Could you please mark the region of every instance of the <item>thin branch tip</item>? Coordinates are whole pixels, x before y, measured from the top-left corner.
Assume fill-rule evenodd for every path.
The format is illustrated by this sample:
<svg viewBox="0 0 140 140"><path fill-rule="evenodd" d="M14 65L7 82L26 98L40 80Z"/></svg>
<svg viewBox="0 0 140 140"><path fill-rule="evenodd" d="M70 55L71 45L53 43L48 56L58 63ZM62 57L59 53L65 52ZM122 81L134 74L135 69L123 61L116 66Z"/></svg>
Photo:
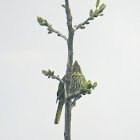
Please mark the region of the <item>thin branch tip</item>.
<svg viewBox="0 0 140 140"><path fill-rule="evenodd" d="M67 37L60 32L53 28L52 25L53 24L47 23L49 22L41 17L37 16L37 20L40 25L43 26L47 26L48 28L47 27L48 33L49 34L51 34L53 32L57 34L57 35L62 37L63 38L67 41L68 40Z"/></svg>
<svg viewBox="0 0 140 140"><path fill-rule="evenodd" d="M103 16L102 12L103 12L106 7L107 6L103 3L104 4L100 4L102 5L98 8L100 0L97 0L96 7L96 8L93 13L93 9L90 10L89 15L89 16L86 20L79 24L74 26L74 32L78 29L85 29L85 26L83 25L90 24L90 22L89 21L94 19L95 18L99 16Z"/></svg>
<svg viewBox="0 0 140 140"><path fill-rule="evenodd" d="M56 79L61 82L64 83L64 81L58 76L60 75L55 76L54 73L54 71L52 71L49 69L48 71L44 70L42 70L42 73L49 78Z"/></svg>

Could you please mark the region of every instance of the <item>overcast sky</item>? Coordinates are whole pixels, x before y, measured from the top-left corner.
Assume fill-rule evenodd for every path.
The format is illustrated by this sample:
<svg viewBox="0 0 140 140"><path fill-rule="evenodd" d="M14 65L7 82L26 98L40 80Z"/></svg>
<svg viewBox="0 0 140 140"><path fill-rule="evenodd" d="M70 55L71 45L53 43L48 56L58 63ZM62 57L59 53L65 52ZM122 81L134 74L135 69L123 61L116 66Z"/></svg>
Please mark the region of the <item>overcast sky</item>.
<svg viewBox="0 0 140 140"><path fill-rule="evenodd" d="M67 35L66 17L64 8L60 5L65 3L61 0L0 0L0 75L0 139L3 140L63 140L64 126L64 110L59 125L54 125L54 120L57 107L56 100L56 96L58 85L58 81L49 79L42 74L43 69L47 70L50 69L55 71L55 73L61 77L65 74L67 59L67 45L64 39L55 34L47 35L47 28L39 25L37 21L37 16L40 16L48 20L53 26L56 29ZM140 140L140 14L140 0L100 0L107 5L103 17L99 17L92 21L87 25L85 30L76 30L74 42L74 60L78 60L84 74L87 79L93 82L97 81L98 85L96 89L89 95L84 96L77 102L77 106L72 111L72 140ZM70 0L71 11L73 18L73 26L88 18L90 9L95 9L96 0Z"/></svg>

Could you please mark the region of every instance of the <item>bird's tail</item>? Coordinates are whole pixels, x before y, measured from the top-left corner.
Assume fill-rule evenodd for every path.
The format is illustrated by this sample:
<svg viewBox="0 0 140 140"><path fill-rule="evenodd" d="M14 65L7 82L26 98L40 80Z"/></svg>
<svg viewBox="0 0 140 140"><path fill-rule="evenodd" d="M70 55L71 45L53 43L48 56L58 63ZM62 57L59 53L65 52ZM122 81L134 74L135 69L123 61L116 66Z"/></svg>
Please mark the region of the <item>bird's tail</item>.
<svg viewBox="0 0 140 140"><path fill-rule="evenodd" d="M64 100L60 100L58 105L58 109L57 110L55 119L54 123L57 124L59 123L61 115L62 109L64 104Z"/></svg>

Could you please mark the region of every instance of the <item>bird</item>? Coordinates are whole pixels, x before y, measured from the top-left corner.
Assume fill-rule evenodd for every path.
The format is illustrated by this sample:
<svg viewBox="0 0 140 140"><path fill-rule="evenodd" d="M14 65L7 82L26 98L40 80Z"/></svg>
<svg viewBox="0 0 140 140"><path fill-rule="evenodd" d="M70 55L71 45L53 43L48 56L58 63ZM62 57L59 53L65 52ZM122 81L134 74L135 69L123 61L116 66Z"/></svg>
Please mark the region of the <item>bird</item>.
<svg viewBox="0 0 140 140"><path fill-rule="evenodd" d="M73 65L72 79L70 87L70 92L71 94L77 92L78 90L79 92L81 88L82 89L83 86L85 81L86 81L84 75L83 76L81 68L77 61L75 61ZM63 107L64 103L65 105L65 100L64 93L65 95L64 83L62 83L61 80L58 87L57 96L57 101L59 101L57 110L54 123L57 124L58 124L60 120L61 114ZM61 79L65 82L66 76L66 75Z"/></svg>

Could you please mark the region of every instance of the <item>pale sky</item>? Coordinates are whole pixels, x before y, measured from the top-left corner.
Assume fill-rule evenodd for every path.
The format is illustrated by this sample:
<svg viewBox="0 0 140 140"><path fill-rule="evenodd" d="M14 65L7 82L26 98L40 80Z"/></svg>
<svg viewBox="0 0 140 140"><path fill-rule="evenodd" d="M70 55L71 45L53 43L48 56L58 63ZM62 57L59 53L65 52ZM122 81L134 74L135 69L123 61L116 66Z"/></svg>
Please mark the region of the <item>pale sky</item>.
<svg viewBox="0 0 140 140"><path fill-rule="evenodd" d="M0 140L63 140L64 126L64 110L59 125L54 125L54 120L57 107L56 100L56 96L58 85L58 81L49 79L42 74L43 69L47 70L50 69L55 71L55 74L61 77L65 74L67 59L67 46L65 40L55 34L47 35L47 28L39 25L37 21L37 16L40 16L48 20L53 26L56 29L67 35L66 17L64 8L60 5L65 1L57 0L1 0L0 9L0 82ZM92 21L87 25L85 30L79 30L75 33L74 44L74 60L78 60L84 74L87 79L93 82L97 81L98 85L96 89L89 95L84 96L77 102L77 106L72 110L72 140L140 140L140 25L140 0L116 0L100 0L107 5L103 17L99 17ZM70 0L71 10L73 18L73 25L77 24L88 18L90 9L95 9L96 0Z"/></svg>

